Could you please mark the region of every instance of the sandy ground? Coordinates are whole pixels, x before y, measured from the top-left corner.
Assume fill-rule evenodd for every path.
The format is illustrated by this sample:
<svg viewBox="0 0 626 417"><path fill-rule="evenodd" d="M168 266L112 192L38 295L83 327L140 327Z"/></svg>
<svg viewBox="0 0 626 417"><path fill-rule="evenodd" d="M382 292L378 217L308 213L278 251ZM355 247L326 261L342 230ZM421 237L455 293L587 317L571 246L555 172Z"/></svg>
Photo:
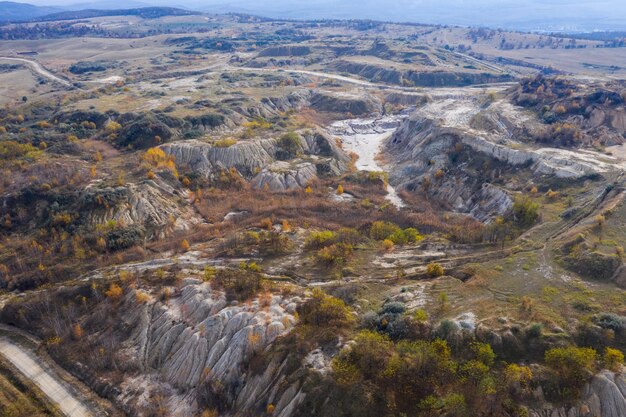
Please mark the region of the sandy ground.
<svg viewBox="0 0 626 417"><path fill-rule="evenodd" d="M25 376L38 386L51 401L56 404L63 414L69 417L89 417L93 415L83 403L77 398L62 384L58 382L60 378L50 370L44 368L38 364L39 360L34 353L12 342L5 338L0 338L0 353L9 361Z"/></svg>
<svg viewBox="0 0 626 417"><path fill-rule="evenodd" d="M349 152L353 152L359 156L355 164L358 170L367 171L385 171L384 167L380 165L376 158L381 151L381 147L385 139L389 138L397 128L400 119L396 116L391 116L378 119L356 119L340 121L334 123L329 127L332 134L340 138L345 149ZM396 191L391 185L387 185L387 194L386 199L399 208L404 207L405 203L399 196Z"/></svg>

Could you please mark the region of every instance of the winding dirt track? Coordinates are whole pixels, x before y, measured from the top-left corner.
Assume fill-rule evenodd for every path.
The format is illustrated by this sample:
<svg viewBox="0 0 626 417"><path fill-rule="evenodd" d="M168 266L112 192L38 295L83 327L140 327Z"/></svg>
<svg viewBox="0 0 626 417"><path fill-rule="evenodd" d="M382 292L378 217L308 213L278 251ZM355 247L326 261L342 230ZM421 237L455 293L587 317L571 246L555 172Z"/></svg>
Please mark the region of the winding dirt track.
<svg viewBox="0 0 626 417"><path fill-rule="evenodd" d="M60 382L60 377L51 370L43 367L37 362L41 361L35 353L26 348L14 343L5 337L0 337L0 355L2 355L26 377L39 387L52 403L54 403L63 414L68 417L93 417L94 415L88 408L83 401L75 396L65 385Z"/></svg>
<svg viewBox="0 0 626 417"><path fill-rule="evenodd" d="M5 60L16 61L24 63L33 71L37 74L50 80L58 83L63 85L67 87L72 87L71 83L55 75L51 72L46 69L40 64L36 61L23 58L9 57L0 57L0 59Z"/></svg>

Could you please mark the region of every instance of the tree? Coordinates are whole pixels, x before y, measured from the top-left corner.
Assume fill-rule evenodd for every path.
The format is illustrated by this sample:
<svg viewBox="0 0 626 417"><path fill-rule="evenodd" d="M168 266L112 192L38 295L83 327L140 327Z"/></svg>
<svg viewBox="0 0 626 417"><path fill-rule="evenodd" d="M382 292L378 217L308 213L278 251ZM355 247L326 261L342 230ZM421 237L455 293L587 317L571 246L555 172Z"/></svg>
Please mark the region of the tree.
<svg viewBox="0 0 626 417"><path fill-rule="evenodd" d="M532 202L529 197L523 196L525 197L517 197L514 202L513 207L513 215L516 223L521 227L529 227L533 225L538 221L539 217L539 204Z"/></svg>
<svg viewBox="0 0 626 417"><path fill-rule="evenodd" d="M105 293L106 296L111 299L116 299L120 298L123 293L123 292L122 288L118 285L114 283L113 283L111 284L110 284L109 288Z"/></svg>
<svg viewBox="0 0 626 417"><path fill-rule="evenodd" d="M190 247L190 245L187 239L183 239L180 245L182 251L186 252L189 251Z"/></svg>
<svg viewBox="0 0 626 417"><path fill-rule="evenodd" d="M336 194L338 195L342 195L344 192L344 187L340 184L339 184L336 190Z"/></svg>
<svg viewBox="0 0 626 417"><path fill-rule="evenodd" d="M165 153L162 149L154 147L149 149L142 155L142 159L146 165L150 168L159 169L164 169L168 170L173 173L176 178L178 175L174 157Z"/></svg>
<svg viewBox="0 0 626 417"><path fill-rule="evenodd" d="M320 288L315 288L312 293L311 299L300 308L300 318L302 323L307 325L338 328L350 325L354 320L348 308L343 301L334 297L327 295Z"/></svg>

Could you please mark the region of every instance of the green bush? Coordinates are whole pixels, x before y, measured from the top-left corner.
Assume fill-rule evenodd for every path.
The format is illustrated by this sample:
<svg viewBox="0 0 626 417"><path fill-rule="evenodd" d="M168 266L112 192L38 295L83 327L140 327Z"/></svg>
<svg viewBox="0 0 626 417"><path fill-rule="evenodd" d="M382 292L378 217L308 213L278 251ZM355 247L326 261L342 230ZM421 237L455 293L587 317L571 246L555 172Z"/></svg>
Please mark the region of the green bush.
<svg viewBox="0 0 626 417"><path fill-rule="evenodd" d="M0 141L0 160L11 160L20 158L33 159L37 157L41 154L40 150L29 144L21 144L15 141Z"/></svg>
<svg viewBox="0 0 626 417"><path fill-rule="evenodd" d="M400 245L417 242L423 239L423 238L416 229L412 228L401 229L400 227L390 222L378 221L372 223L370 230L370 238L381 241L388 240L392 241L395 244Z"/></svg>
<svg viewBox="0 0 626 417"><path fill-rule="evenodd" d="M226 293L227 298L231 300L245 301L251 298L257 294L261 288L262 284L262 275L258 272L256 267L248 268L247 263L244 268L234 269L226 268L215 271L215 275L212 281L218 287L223 289Z"/></svg>
<svg viewBox="0 0 626 417"><path fill-rule="evenodd" d="M337 234L331 231L314 231L310 232L305 241L305 248L310 249L319 249L330 245L334 243L337 237Z"/></svg>
<svg viewBox="0 0 626 417"><path fill-rule="evenodd" d="M517 197L514 202L513 207L513 214L515 222L521 227L529 227L535 224L539 219L539 204L534 203L529 197L525 196L523 197Z"/></svg>
<svg viewBox="0 0 626 417"><path fill-rule="evenodd" d="M299 308L299 316L302 324L320 327L341 328L352 324L354 320L350 311L343 301L337 298L327 295L320 288L315 288L310 299Z"/></svg>
<svg viewBox="0 0 626 417"><path fill-rule="evenodd" d="M595 370L597 352L591 348L583 348L571 346L563 348L554 348L547 351L544 356L546 364L555 372L560 381L561 393L569 395L573 394L572 390L582 387L593 374Z"/></svg>
<svg viewBox="0 0 626 417"><path fill-rule="evenodd" d="M372 239L382 241L397 233L402 233L401 229L396 225L392 223L388 222L380 221L376 221L371 224L370 230L370 236Z"/></svg>
<svg viewBox="0 0 626 417"><path fill-rule="evenodd" d="M105 237L107 248L112 251L129 248L138 245L143 241L144 233L143 229L136 226L130 226L128 227L122 227L116 228L107 232Z"/></svg>
<svg viewBox="0 0 626 417"><path fill-rule="evenodd" d="M277 156L278 159L290 159L296 156L302 147L302 142L300 137L297 133L293 132L288 132L280 137L277 144L280 149Z"/></svg>
<svg viewBox="0 0 626 417"><path fill-rule="evenodd" d="M435 277L439 277L444 275L445 271L442 265L438 263L434 262L427 264L427 268L426 271L429 276L434 278Z"/></svg>
<svg viewBox="0 0 626 417"><path fill-rule="evenodd" d="M316 256L319 260L327 264L332 265L339 266L343 265L350 259L352 255L353 249L352 245L345 243L337 243L322 248L317 251Z"/></svg>

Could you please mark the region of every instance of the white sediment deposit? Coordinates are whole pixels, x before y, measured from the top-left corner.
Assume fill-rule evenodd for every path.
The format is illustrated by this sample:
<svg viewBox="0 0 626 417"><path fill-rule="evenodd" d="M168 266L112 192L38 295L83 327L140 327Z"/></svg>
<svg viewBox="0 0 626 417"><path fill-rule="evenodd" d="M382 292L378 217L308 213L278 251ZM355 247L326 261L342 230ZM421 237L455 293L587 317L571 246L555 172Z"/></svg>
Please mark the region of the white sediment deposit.
<svg viewBox="0 0 626 417"><path fill-rule="evenodd" d="M358 170L367 171L385 171L385 168L378 158L385 140L392 136L405 116L385 116L385 117L369 119L352 119L339 121L332 124L329 128L330 133L340 138L345 149L349 152L354 152L358 157L355 164ZM405 204L393 186L387 184L387 199L398 208L402 208Z"/></svg>

